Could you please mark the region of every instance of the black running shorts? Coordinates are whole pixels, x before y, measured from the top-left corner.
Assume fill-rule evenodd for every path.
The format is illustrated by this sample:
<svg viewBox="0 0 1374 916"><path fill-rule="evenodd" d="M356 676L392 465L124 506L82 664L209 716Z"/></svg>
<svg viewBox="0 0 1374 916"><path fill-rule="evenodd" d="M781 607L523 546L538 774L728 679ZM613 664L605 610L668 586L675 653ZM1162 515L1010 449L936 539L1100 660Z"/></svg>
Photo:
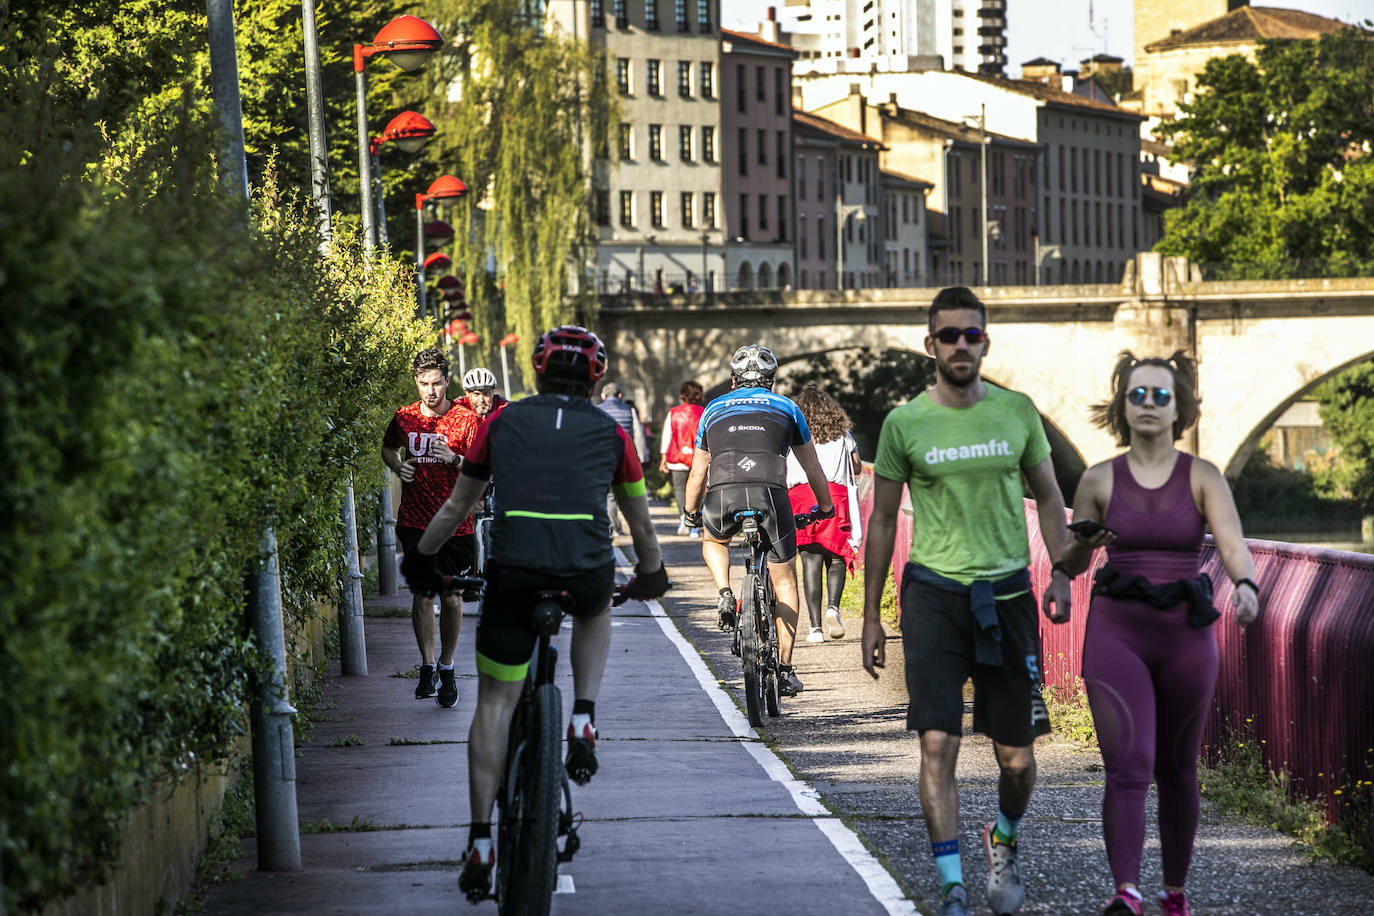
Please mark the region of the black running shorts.
<svg viewBox="0 0 1374 916"><path fill-rule="evenodd" d="M544 571L518 567L508 567L490 561L486 571L486 585L481 605L475 643L477 668L479 672L504 682L523 681L537 640L531 621L535 592L566 590L573 600L571 614L575 617L594 616L608 608L612 593L615 571L614 561L598 568L570 575L558 575Z"/></svg>
<svg viewBox="0 0 1374 916"><path fill-rule="evenodd" d="M795 522L787 490L783 487L740 485L721 487L707 492L701 511L705 530L716 540L727 540L740 531L741 522L734 520L735 513L744 508L760 509L763 513L759 524L766 537L768 545L767 560L776 563L787 563L793 560L797 552Z"/></svg>
<svg viewBox="0 0 1374 916"><path fill-rule="evenodd" d="M1029 747L1037 736L1050 733L1051 725L1042 695L1041 652L1034 596L1028 592L995 603L1001 630L1002 667L975 664L975 622L968 595L947 591L904 576L900 595L901 627L909 702L906 728L920 732L931 729L961 736L964 710L963 685L971 676L974 684L973 730L990 736L996 743L1012 747Z"/></svg>
<svg viewBox="0 0 1374 916"><path fill-rule="evenodd" d="M445 541L435 558L437 571L441 575L457 576L466 574L472 569L476 556L476 537L472 533L450 537ZM397 537L401 544L404 555L408 556L416 552L425 530L397 525L396 530Z"/></svg>

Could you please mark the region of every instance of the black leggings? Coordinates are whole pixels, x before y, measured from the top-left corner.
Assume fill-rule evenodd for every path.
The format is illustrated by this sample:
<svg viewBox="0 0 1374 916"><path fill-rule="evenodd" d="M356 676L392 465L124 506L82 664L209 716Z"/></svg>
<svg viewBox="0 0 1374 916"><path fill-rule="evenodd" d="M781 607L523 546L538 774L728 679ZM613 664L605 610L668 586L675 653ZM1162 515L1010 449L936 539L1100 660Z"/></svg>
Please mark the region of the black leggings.
<svg viewBox="0 0 1374 916"><path fill-rule="evenodd" d="M820 545L812 543L799 546L798 551L801 556L803 576L803 594L812 627L820 627L822 623L822 576L826 579L829 602L827 606L838 607L844 589L847 566L844 558Z"/></svg>
<svg viewBox="0 0 1374 916"><path fill-rule="evenodd" d="M679 514L681 517L684 513L685 499L685 492L686 482L689 474L689 470L680 470L670 469L670 475L673 487L674 496Z"/></svg>

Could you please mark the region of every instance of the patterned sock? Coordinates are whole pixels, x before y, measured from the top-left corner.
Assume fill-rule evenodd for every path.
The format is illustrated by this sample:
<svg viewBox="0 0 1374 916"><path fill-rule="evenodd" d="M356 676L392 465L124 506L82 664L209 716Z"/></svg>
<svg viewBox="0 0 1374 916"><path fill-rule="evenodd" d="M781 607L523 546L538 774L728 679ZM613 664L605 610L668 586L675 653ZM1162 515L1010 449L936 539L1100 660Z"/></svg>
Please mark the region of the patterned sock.
<svg viewBox="0 0 1374 916"><path fill-rule="evenodd" d="M999 807L996 823L993 834L994 840L1005 845L1015 845L1017 835L1022 815L1012 816L1007 814L1005 810Z"/></svg>
<svg viewBox="0 0 1374 916"><path fill-rule="evenodd" d="M955 884L963 884L962 871L959 847L959 840L956 838L948 841L931 843L931 849L940 877L942 885L942 896L947 895L949 886Z"/></svg>

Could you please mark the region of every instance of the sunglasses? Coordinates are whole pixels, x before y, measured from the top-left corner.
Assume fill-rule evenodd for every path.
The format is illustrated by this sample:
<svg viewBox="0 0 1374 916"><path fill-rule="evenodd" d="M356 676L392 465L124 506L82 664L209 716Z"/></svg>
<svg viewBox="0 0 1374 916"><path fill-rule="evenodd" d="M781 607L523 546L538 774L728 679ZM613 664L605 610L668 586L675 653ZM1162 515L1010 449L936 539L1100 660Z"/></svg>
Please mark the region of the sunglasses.
<svg viewBox="0 0 1374 916"><path fill-rule="evenodd" d="M1132 406L1140 406L1145 402L1147 394L1151 396L1155 406L1164 407L1168 405L1172 398L1172 391L1166 387L1149 387L1139 386L1126 391L1126 398Z"/></svg>
<svg viewBox="0 0 1374 916"><path fill-rule="evenodd" d="M961 329L951 326L942 328L932 333L932 337L941 343L948 345L956 344L961 336L970 345L975 345L985 342L987 338L986 332L982 328L972 327Z"/></svg>

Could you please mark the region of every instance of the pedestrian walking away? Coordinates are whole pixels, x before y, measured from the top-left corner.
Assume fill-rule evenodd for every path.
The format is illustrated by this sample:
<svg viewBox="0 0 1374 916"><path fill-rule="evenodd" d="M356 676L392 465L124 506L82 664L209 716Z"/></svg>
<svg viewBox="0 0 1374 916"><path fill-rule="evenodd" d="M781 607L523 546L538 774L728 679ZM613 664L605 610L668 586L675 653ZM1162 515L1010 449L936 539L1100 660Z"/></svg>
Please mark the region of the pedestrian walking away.
<svg viewBox="0 0 1374 916"><path fill-rule="evenodd" d="M535 593L563 590L569 596L573 626L570 653L574 683L574 702L568 731L567 776L583 785L597 772L595 706L611 641L610 605L615 567L603 493L610 489L625 515L638 559L635 576L621 594L638 600L661 596L669 585L649 513L642 470L636 451L623 429L588 402L592 386L606 370L606 350L597 336L582 327L564 326L548 331L533 348L537 395L512 404L482 425L464 460L458 481L402 568L409 582L431 588L438 575L433 559L449 536L470 514L490 480L495 480L491 549L477 631L476 658L479 680L477 706L468 740L469 788L472 823L458 886L474 903L488 894L496 857L491 836L491 817L501 779L511 714L521 694L536 636L531 616Z"/></svg>
<svg viewBox="0 0 1374 916"><path fill-rule="evenodd" d="M813 643L842 638L845 633L839 610L847 573L852 574L856 553L862 540L856 481L862 466L848 416L836 401L813 382L807 382L794 399L811 429L818 459L825 475L836 512L833 518L814 522L799 529L797 539L803 574L802 596L806 604L810 626L807 641ZM787 484L794 514L805 514L814 503L804 471L790 451L787 462ZM822 584L825 588L824 617L822 613Z"/></svg>
<svg viewBox="0 0 1374 916"><path fill-rule="evenodd" d="M670 476L680 520L677 532L678 536L700 537L700 529L689 527L686 523L685 508L685 489L694 454L696 434L704 408L702 404L704 393L702 386L693 379L682 383L679 390L679 404L669 410L664 421L660 441L660 472Z"/></svg>
<svg viewBox="0 0 1374 916"><path fill-rule="evenodd" d="M803 688L791 660L797 622L798 599L794 563L796 552L796 528L786 488L786 454L792 449L810 484L820 518L833 516L835 511L806 420L793 401L773 391L778 361L768 348L755 344L739 347L730 360L732 391L712 401L702 414L684 500L689 525L705 527L701 553L718 590L718 626L731 632L735 628L736 600L730 584L729 540L743 527L734 514L747 507L767 510L760 523L769 543L768 568L775 591L780 693L792 697Z"/></svg>
<svg viewBox="0 0 1374 916"><path fill-rule="evenodd" d="M900 618L908 695L907 729L918 732L921 753L919 791L940 883L940 914L958 916L970 913L962 869L955 769L962 735L963 685L971 676L974 686L973 729L991 737L999 770L998 810L983 830L983 851L988 862L987 900L995 914L1017 913L1026 894L1017 867L1019 825L1030 801L1036 774L1033 740L1051 729L1042 695L1041 656L1022 497L1023 473L1037 502L1041 535L1052 561L1059 561L1066 542L1065 510L1039 413L1026 395L987 384L980 369L990 347L986 308L967 287L941 289L929 308L925 351L936 360L935 385L886 415L874 463L874 490L865 555L865 594L862 645L863 666L875 679L886 660L880 602L889 569L903 484L910 490L913 536L899 588ZM1057 616L1068 612L1069 583L1055 576L1043 599Z"/></svg>
<svg viewBox="0 0 1374 916"><path fill-rule="evenodd" d="M1209 529L1230 580L1235 623L1245 625L1255 621L1259 607L1253 564L1228 483L1213 464L1178 450L1175 443L1199 418L1195 364L1180 350L1168 358L1137 359L1125 351L1113 371L1111 400L1093 407L1093 422L1112 433L1126 453L1088 469L1080 480L1074 500L1074 535L1052 575L1066 583L1088 567L1092 550L1105 546L1107 562L1096 574L1084 639L1082 673L1106 773L1102 813L1104 841L1115 887L1103 913L1113 916L1140 916L1144 905L1138 885L1145 834L1146 798L1152 775L1158 789L1158 823L1164 886L1158 896L1162 916L1188 916L1189 906L1184 892L1199 816L1198 756L1218 671L1218 650L1211 625L1217 618L1211 577L1199 571L1204 532Z"/></svg>
<svg viewBox="0 0 1374 916"><path fill-rule="evenodd" d="M383 461L403 482L395 532L405 555L412 554L426 526L447 497L458 475L458 462L475 435L479 420L473 411L455 408L446 391L450 381L448 360L439 348L428 348L417 353L412 362L412 372L420 400L397 410L383 436L381 454ZM420 654L419 675L415 698L435 697L439 705L452 708L458 697L453 663L462 621L462 596L446 594L439 599L439 654L435 655L434 591L412 590L412 621ZM464 518L439 552L439 566L446 575L461 575L472 567L475 557L475 539L472 518Z"/></svg>
<svg viewBox="0 0 1374 916"><path fill-rule="evenodd" d="M617 422L630 439L634 451L642 464L648 461L647 443L642 422L637 411L622 399L622 390L616 382L607 381L603 386L601 392L601 400L597 407ZM623 531L613 496L608 494L606 502L611 535L621 535Z"/></svg>

